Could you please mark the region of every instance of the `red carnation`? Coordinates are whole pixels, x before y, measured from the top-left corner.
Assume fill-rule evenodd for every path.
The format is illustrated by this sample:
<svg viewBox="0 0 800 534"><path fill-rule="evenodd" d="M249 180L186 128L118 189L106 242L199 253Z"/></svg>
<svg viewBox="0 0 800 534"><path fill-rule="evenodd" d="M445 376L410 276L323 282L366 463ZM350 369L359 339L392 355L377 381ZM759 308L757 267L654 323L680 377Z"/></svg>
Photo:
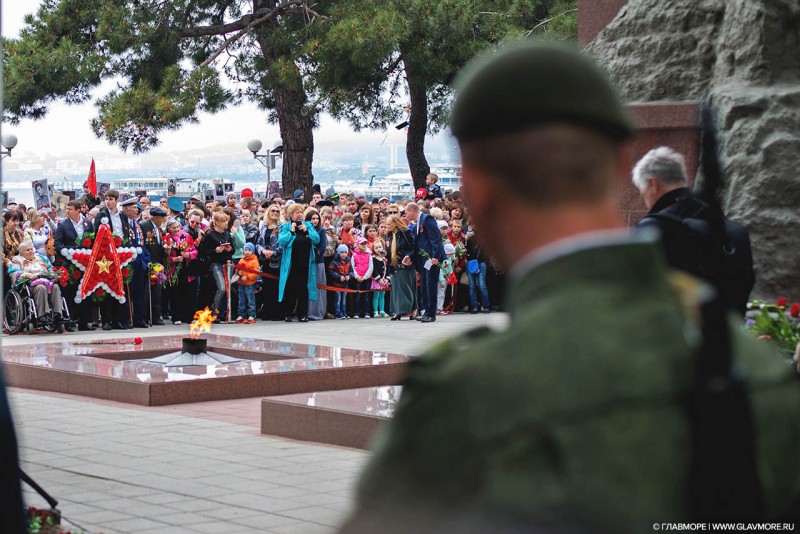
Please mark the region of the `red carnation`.
<svg viewBox="0 0 800 534"><path fill-rule="evenodd" d="M84 248L88 248L91 247L92 243L91 239L89 238L84 238L82 242L82 244Z"/></svg>
<svg viewBox="0 0 800 534"><path fill-rule="evenodd" d="M129 274L129 269L126 267L125 267L121 269L121 274L123 278L127 278Z"/></svg>
<svg viewBox="0 0 800 534"><path fill-rule="evenodd" d="M134 344L139 345L141 345L143 341L141 337L135 337L134 340Z"/></svg>
<svg viewBox="0 0 800 534"><path fill-rule="evenodd" d="M122 240L119 236L115 236L114 239L114 244L119 247L120 246L122 245Z"/></svg>
<svg viewBox="0 0 800 534"><path fill-rule="evenodd" d="M781 297L777 300L776 305L779 307L783 307L787 305L788 303L788 298L784 297Z"/></svg>
<svg viewBox="0 0 800 534"><path fill-rule="evenodd" d="M80 279L82 275L81 271L76 269L77 270L74 270L72 275L75 280Z"/></svg>
<svg viewBox="0 0 800 534"><path fill-rule="evenodd" d="M95 293L95 294L97 297L101 297L105 295L105 291L102 289L98 289Z"/></svg>
<svg viewBox="0 0 800 534"><path fill-rule="evenodd" d="M796 318L800 317L800 303L793 303L790 309L790 315L795 318Z"/></svg>

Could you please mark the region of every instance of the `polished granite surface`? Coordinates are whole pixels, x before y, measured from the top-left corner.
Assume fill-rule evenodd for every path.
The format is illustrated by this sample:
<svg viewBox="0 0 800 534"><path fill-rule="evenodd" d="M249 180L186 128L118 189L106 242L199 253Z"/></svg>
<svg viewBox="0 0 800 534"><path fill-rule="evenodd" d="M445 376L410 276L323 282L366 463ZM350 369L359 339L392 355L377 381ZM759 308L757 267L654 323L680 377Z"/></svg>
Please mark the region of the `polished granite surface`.
<svg viewBox="0 0 800 534"><path fill-rule="evenodd" d="M261 400L261 432L268 435L279 436L304 441L310 441L348 447L368 449L376 433L393 415L400 397L402 387L397 385L353 388L335 391L318 391L266 397Z"/></svg>
<svg viewBox="0 0 800 534"><path fill-rule="evenodd" d="M269 397L264 400L297 405L320 410L330 410L391 419L402 391L402 386L396 385L394 386L382 386L336 391L325 391Z"/></svg>
<svg viewBox="0 0 800 534"><path fill-rule="evenodd" d="M141 342L137 344L134 337L102 341L71 342L67 341L2 348L2 361L14 364L134 382L151 384L205 380L226 377L264 375L278 373L370 367L391 364L405 364L408 360L407 356L380 352L270 340L209 334L203 336L208 342L209 350L259 361L252 361L218 365L165 368L157 364L135 361L181 349L182 337L178 336L156 336L140 338Z"/></svg>

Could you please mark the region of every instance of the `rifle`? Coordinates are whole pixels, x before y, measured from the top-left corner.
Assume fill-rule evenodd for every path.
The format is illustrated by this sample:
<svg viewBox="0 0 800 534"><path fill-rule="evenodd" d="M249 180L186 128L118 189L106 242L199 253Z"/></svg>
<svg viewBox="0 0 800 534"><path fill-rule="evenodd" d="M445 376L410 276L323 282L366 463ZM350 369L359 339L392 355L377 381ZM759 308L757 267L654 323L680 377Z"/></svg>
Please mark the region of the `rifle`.
<svg viewBox="0 0 800 534"><path fill-rule="evenodd" d="M692 435L692 457L689 493L692 520L701 522L724 521L756 522L764 519L765 510L762 491L757 470L753 418L747 394L746 380L733 367L729 326L726 315L727 305L722 287L723 278L723 248L726 238L723 212L719 198L723 178L719 162L716 132L710 104L706 102L701 109L701 162L704 179L696 195L709 207L712 243L716 252L712 270L716 296L701 307L703 341L695 357L694 381L688 405Z"/></svg>

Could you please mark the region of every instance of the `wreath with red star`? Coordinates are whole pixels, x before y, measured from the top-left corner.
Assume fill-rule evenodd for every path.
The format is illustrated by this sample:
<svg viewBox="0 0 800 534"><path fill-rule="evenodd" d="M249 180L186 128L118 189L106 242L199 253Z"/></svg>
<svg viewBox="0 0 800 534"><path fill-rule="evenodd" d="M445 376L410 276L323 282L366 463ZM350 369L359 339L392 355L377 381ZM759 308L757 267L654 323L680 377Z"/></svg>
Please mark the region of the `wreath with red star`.
<svg viewBox="0 0 800 534"><path fill-rule="evenodd" d="M121 237L113 235L109 226L103 221L91 247L64 249L62 253L76 268L83 272L79 288L76 294L75 301L79 303L90 296L96 299L109 295L123 304L126 300L123 286L124 278L132 276L132 269L128 266L141 252L141 247L122 247L123 241ZM81 240L81 244L86 245L91 236L87 236Z"/></svg>

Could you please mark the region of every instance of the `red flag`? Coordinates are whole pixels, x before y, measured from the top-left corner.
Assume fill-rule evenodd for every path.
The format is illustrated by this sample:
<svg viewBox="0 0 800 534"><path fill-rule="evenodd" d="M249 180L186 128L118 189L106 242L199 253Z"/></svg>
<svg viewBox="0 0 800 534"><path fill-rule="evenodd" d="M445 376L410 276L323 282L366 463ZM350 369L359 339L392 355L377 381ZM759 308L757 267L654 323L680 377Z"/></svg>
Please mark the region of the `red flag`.
<svg viewBox="0 0 800 534"><path fill-rule="evenodd" d="M90 191L93 196L97 196L97 185L95 165L94 159L92 158L89 174L87 180L87 185Z"/></svg>

